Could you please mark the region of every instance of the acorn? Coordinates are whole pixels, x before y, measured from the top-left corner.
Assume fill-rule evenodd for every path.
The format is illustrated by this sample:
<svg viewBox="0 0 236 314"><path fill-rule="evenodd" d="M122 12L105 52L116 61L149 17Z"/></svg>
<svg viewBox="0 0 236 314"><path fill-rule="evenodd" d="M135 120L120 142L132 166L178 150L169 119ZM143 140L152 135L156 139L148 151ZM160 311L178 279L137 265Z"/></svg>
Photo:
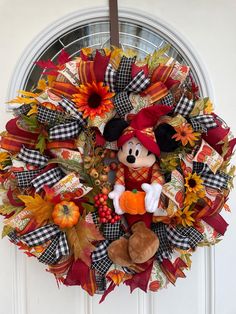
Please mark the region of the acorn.
<svg viewBox="0 0 236 314"><path fill-rule="evenodd" d="M84 162L89 163L87 162L91 162L92 159L91 156L85 156L84 158Z"/></svg>
<svg viewBox="0 0 236 314"><path fill-rule="evenodd" d="M99 179L103 182L107 182L108 180L108 176L104 174L101 174L99 177Z"/></svg>
<svg viewBox="0 0 236 314"><path fill-rule="evenodd" d="M90 172L90 176L92 176L94 178L98 178L99 176L99 175L96 169L94 167Z"/></svg>
<svg viewBox="0 0 236 314"><path fill-rule="evenodd" d="M110 171L110 167L108 165L103 167L103 172L108 173Z"/></svg>

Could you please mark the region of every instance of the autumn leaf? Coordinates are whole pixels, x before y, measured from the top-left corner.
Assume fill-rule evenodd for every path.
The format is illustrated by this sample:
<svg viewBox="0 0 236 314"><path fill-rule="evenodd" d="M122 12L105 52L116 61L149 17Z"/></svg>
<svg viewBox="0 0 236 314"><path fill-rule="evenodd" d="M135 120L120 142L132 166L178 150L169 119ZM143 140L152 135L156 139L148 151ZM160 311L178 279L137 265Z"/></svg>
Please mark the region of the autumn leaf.
<svg viewBox="0 0 236 314"><path fill-rule="evenodd" d="M57 59L57 63L60 65L64 64L70 61L71 60L70 55L64 50L66 49L62 49Z"/></svg>
<svg viewBox="0 0 236 314"><path fill-rule="evenodd" d="M47 200L44 200L39 194L35 194L33 198L33 196L22 195L18 195L18 198L25 203L25 210L29 210L34 216L37 222L41 225L42 223L51 219L51 215L54 205Z"/></svg>
<svg viewBox="0 0 236 314"><path fill-rule="evenodd" d="M110 271L109 271L106 276L109 279L116 285L118 285L122 282L124 282L124 281L132 278L132 275L131 274L127 274L124 272L120 270L115 269Z"/></svg>
<svg viewBox="0 0 236 314"><path fill-rule="evenodd" d="M40 153L43 154L45 149L46 149L46 146L47 136L46 136L42 133L40 133L37 140L36 148L39 149Z"/></svg>
<svg viewBox="0 0 236 314"><path fill-rule="evenodd" d="M37 105L35 104L34 103L31 107L30 111L27 113L27 116L29 116L33 114L37 114L38 112Z"/></svg>
<svg viewBox="0 0 236 314"><path fill-rule="evenodd" d="M5 204L1 206L0 207L0 214L6 216L4 215L9 215L13 213L17 213L21 211L22 209L22 207L19 208L19 207L12 206L11 204Z"/></svg>
<svg viewBox="0 0 236 314"><path fill-rule="evenodd" d="M87 222L81 217L77 225L76 226L66 230L67 237L69 245L71 249L74 253L74 256L75 260L80 259L87 265L90 266L91 264L91 260L90 256L93 251L94 251L96 247L91 243L94 241L104 240L103 236L102 236L99 231L93 223L89 223Z"/></svg>
<svg viewBox="0 0 236 314"><path fill-rule="evenodd" d="M38 121L36 115L26 116L22 115L22 117L21 117L24 123L28 130L29 131L33 132L37 130L38 128L39 130L39 126Z"/></svg>
<svg viewBox="0 0 236 314"><path fill-rule="evenodd" d="M8 235L8 234L14 230L11 226L5 225L3 228L2 233L1 237L2 235L2 239L3 238Z"/></svg>

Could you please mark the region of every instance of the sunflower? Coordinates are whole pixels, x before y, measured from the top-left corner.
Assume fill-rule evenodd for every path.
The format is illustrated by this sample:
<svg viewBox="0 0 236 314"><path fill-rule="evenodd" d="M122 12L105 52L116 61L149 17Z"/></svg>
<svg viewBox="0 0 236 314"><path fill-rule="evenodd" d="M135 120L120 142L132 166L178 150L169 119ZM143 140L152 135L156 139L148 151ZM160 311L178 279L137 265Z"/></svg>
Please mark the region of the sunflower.
<svg viewBox="0 0 236 314"><path fill-rule="evenodd" d="M177 223L183 225L185 227L192 226L194 221L195 221L192 215L195 212L190 210L189 209L190 206L186 206L183 210L179 209L176 213L175 215L177 219Z"/></svg>
<svg viewBox="0 0 236 314"><path fill-rule="evenodd" d="M91 84L89 83L77 87L79 92L73 95L73 99L72 99L75 103L79 111L83 112L83 118L89 118L93 120L96 116L103 117L114 108L111 98L116 94L109 92L109 86L104 86L102 82L97 83L93 82Z"/></svg>
<svg viewBox="0 0 236 314"><path fill-rule="evenodd" d="M171 137L173 138L177 141L181 141L182 145L185 146L189 143L192 147L193 146L195 145L195 141L197 141L200 134L198 132L194 132L193 129L190 124L186 123L183 124L177 127L175 127L176 134L175 134Z"/></svg>
<svg viewBox="0 0 236 314"><path fill-rule="evenodd" d="M190 204L195 203L197 202L199 198L197 194L192 192L187 192L185 197L184 204L187 206L192 205Z"/></svg>
<svg viewBox="0 0 236 314"><path fill-rule="evenodd" d="M202 185L203 181L196 173L189 173L185 179L185 187L186 187L188 192L191 192L196 193L201 191L204 190L204 186Z"/></svg>

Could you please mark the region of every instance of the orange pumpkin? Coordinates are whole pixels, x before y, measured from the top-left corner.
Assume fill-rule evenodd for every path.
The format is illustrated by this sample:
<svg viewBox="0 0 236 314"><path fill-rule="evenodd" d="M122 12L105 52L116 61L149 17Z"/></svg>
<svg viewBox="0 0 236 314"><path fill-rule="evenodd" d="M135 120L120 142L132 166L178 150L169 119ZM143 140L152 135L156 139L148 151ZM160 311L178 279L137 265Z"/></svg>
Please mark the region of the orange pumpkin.
<svg viewBox="0 0 236 314"><path fill-rule="evenodd" d="M78 220L79 220L80 214L79 207L73 202L66 201L62 201L55 206L52 213L52 217L55 224L59 226L61 228L69 228L77 224Z"/></svg>
<svg viewBox="0 0 236 314"><path fill-rule="evenodd" d="M130 214L135 215L137 214L142 215L146 212L145 205L145 192L134 190L130 191L127 191L123 192L119 200L120 206L123 211Z"/></svg>

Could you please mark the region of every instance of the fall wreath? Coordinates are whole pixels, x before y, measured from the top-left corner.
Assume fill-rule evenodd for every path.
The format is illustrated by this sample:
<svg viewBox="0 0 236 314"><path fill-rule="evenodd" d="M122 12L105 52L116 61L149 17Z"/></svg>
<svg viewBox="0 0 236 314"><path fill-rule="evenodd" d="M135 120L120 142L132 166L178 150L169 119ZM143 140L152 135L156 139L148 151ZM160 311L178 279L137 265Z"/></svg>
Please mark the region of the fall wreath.
<svg viewBox="0 0 236 314"><path fill-rule="evenodd" d="M103 294L102 299L117 286L123 283L130 286L131 292L137 287L145 291L156 291L166 286L170 282L174 284L178 277L185 277L184 270L190 268L192 254L198 246L215 245L226 230L227 224L220 213L222 209L229 210L226 204L234 173L234 167L229 165L235 141L228 126L213 111L213 106L209 98L200 98L197 86L192 77L190 68L166 56L167 46L139 61L135 51L117 48L96 50L85 48L81 50L80 55L73 59L63 50L55 62L42 60L36 64L43 69L41 78L33 91L19 91L19 95L9 103L15 103L14 118L7 122L5 131L1 133L0 173L2 202L0 212L4 217L3 237L8 236L11 242L28 255L36 257L38 261L47 265L47 270L55 276L57 282L67 285L79 285L91 295L95 293ZM134 230L126 219L127 215L144 216L146 211L145 191L135 190L121 192L119 205L123 211L121 215L114 209L113 185L121 176L117 152L126 142L125 138L135 133L147 151L147 156L155 154L158 174L155 178L162 187L156 212L152 212L149 228L159 241L153 256L144 262L125 264L113 261L109 249L116 240L128 241L139 228ZM118 120L126 126L122 134L123 143L105 136L107 124ZM134 129L141 112L152 112L152 128ZM165 124L162 135L157 138L153 138L153 132ZM132 159L132 149L129 149L129 163L139 155L138 149ZM154 115L161 107L164 111L158 117Z"/></svg>

